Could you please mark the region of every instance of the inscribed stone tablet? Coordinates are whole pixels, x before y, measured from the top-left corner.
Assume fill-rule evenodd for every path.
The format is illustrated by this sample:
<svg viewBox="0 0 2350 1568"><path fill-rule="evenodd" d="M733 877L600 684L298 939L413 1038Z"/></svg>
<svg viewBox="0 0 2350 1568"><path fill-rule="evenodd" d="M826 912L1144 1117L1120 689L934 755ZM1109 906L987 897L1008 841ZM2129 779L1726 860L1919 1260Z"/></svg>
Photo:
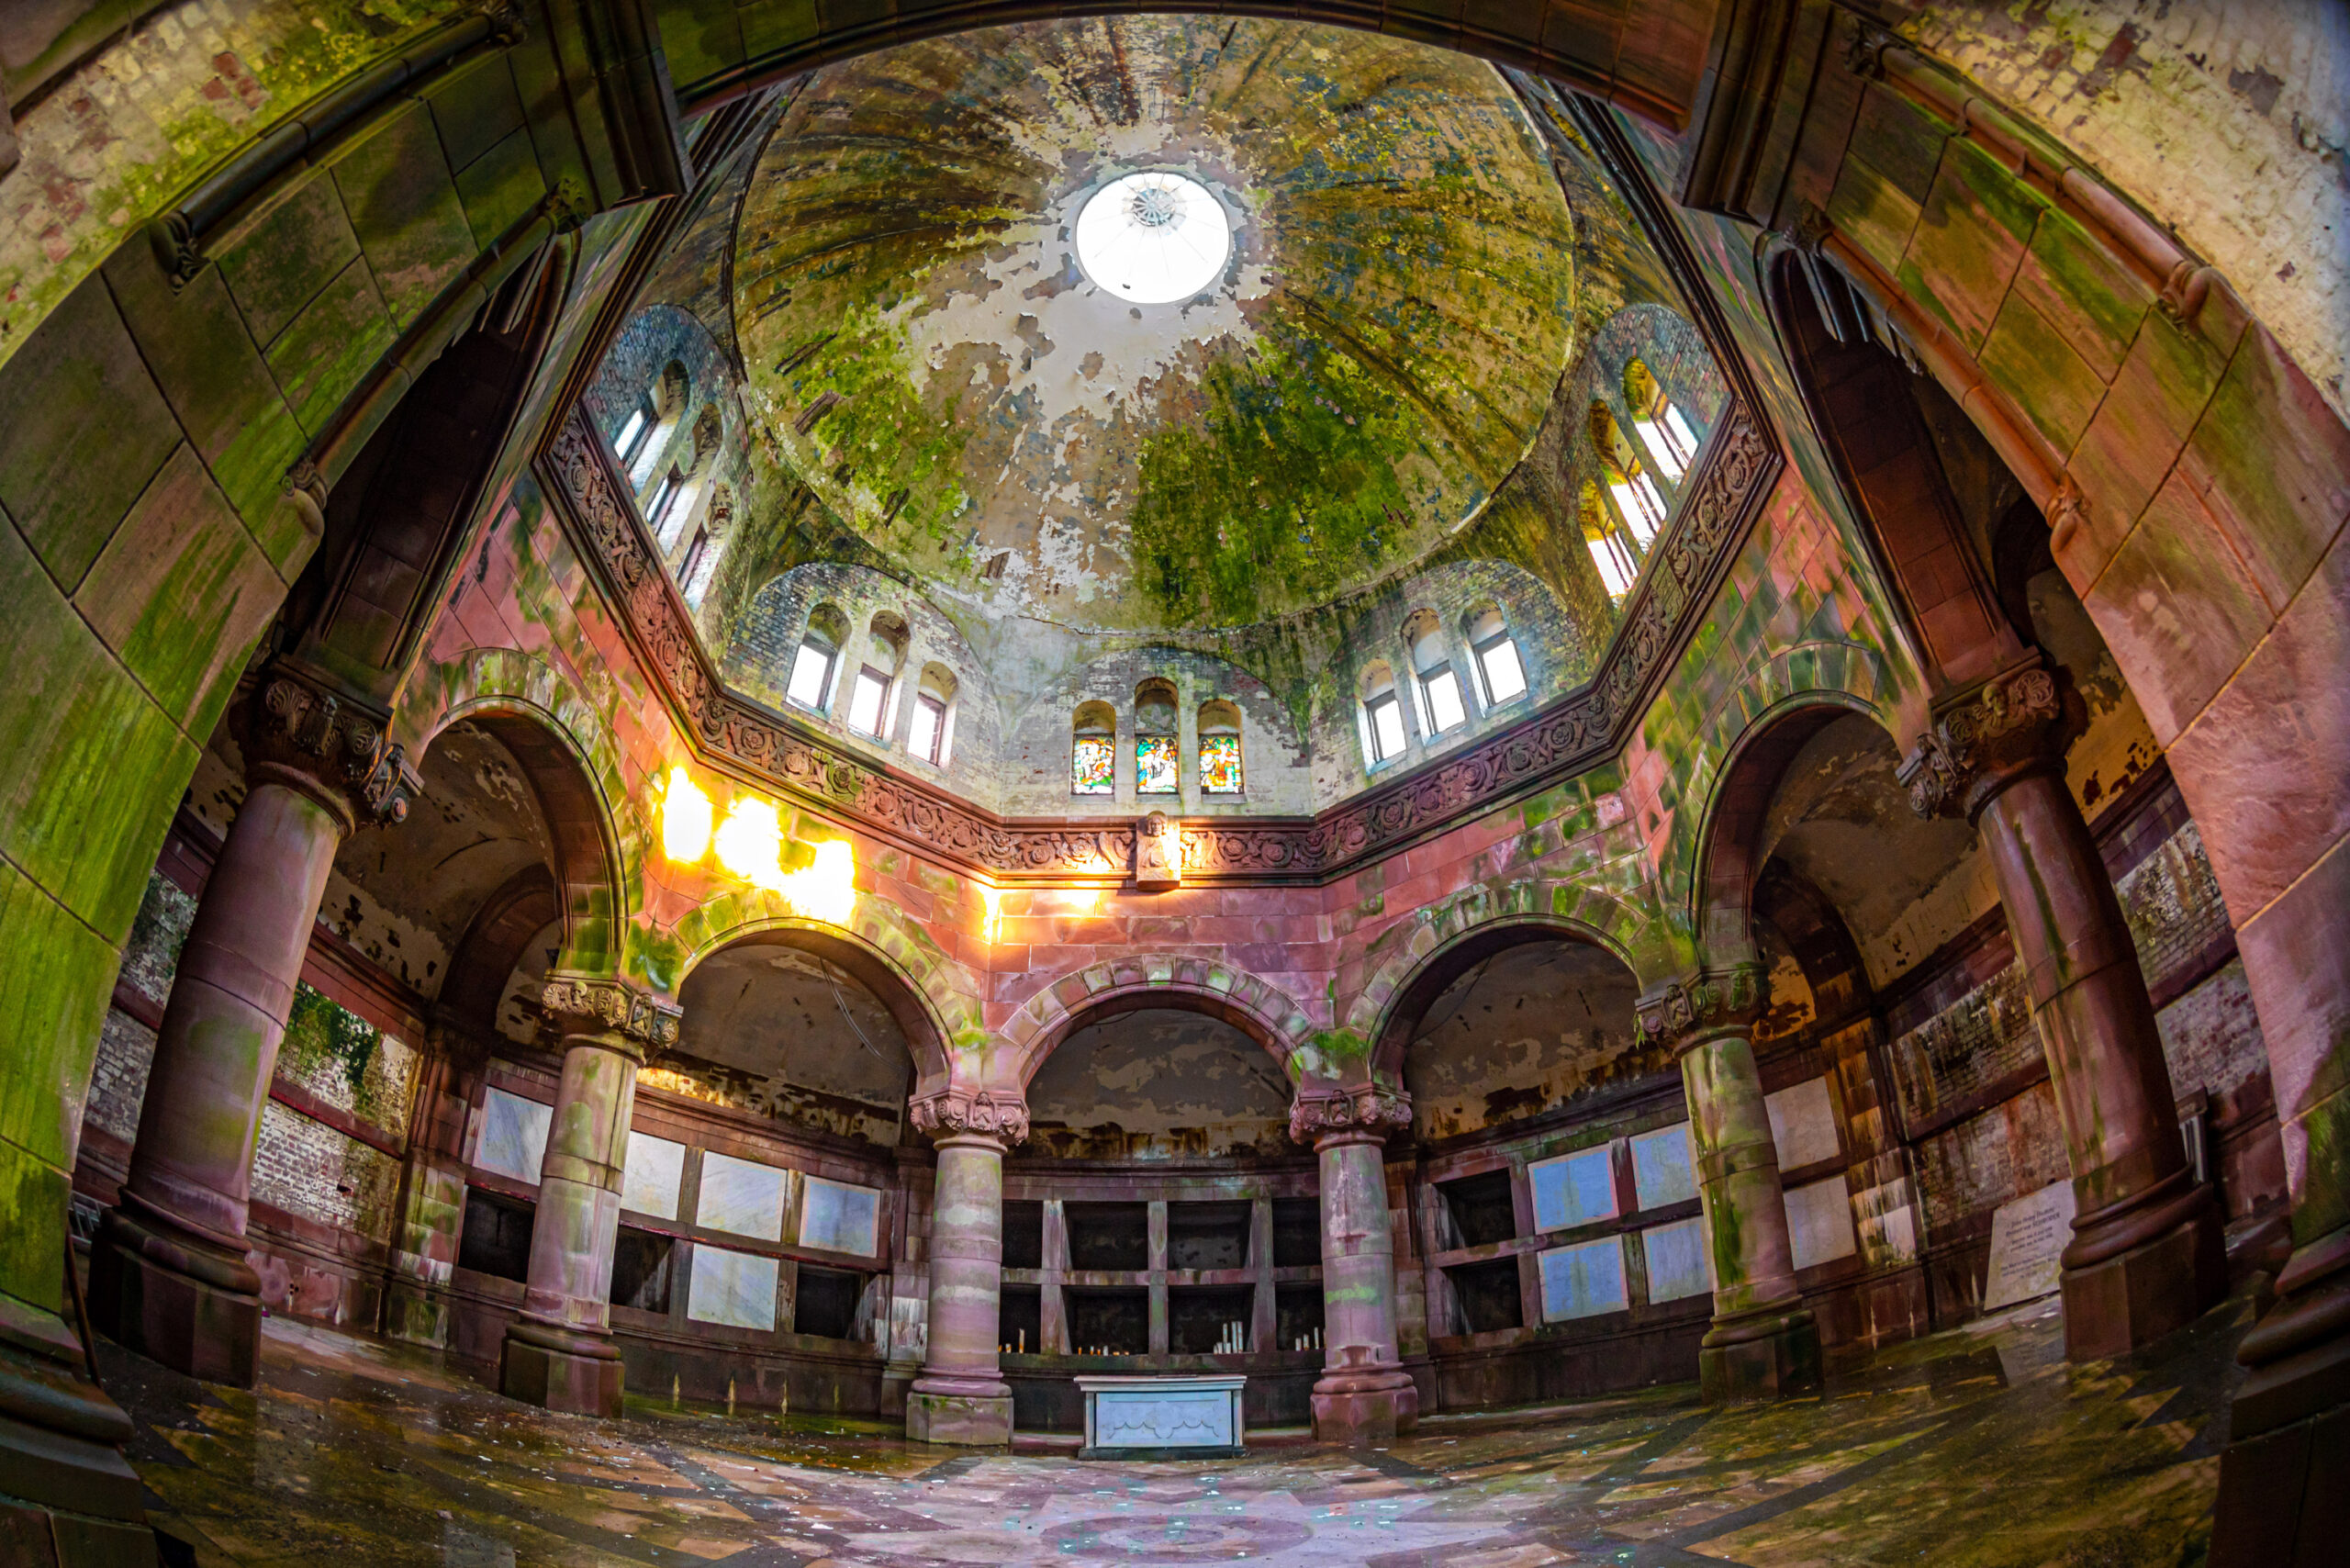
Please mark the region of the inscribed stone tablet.
<svg viewBox="0 0 2350 1568"><path fill-rule="evenodd" d="M1795 1267L1799 1270L1849 1256L1857 1249L1845 1180L1840 1175L1785 1191L1785 1201Z"/></svg>
<svg viewBox="0 0 2350 1568"><path fill-rule="evenodd" d="M1834 1110L1825 1077L1809 1080L1766 1096L1765 1103L1780 1167L1784 1170L1795 1170L1837 1157L1841 1152Z"/></svg>
<svg viewBox="0 0 2350 1568"><path fill-rule="evenodd" d="M2065 1179L2002 1205L1995 1213L1984 1307L1986 1312L2050 1294L2060 1288L2061 1253L2069 1242L2076 1199L2070 1181Z"/></svg>
<svg viewBox="0 0 2350 1568"><path fill-rule="evenodd" d="M482 1130L474 1162L478 1167L515 1180L535 1184L540 1181L543 1153L551 1125L552 1107L495 1088L488 1089L484 1103Z"/></svg>
<svg viewBox="0 0 2350 1568"><path fill-rule="evenodd" d="M1649 1210L1697 1196L1692 1162L1687 1123L1684 1122L1633 1137L1630 1143L1639 1207Z"/></svg>
<svg viewBox="0 0 2350 1568"><path fill-rule="evenodd" d="M730 1251L704 1244L695 1246L688 1316L691 1320L765 1330L775 1329L778 1264L776 1259Z"/></svg>
<svg viewBox="0 0 2350 1568"><path fill-rule="evenodd" d="M1535 1163L1528 1167L1537 1227L1542 1231L1562 1230L1614 1216L1617 1212L1610 1145Z"/></svg>
<svg viewBox="0 0 2350 1568"><path fill-rule="evenodd" d="M1539 1254L1544 1320L1556 1322L1626 1309L1628 1304L1620 1238L1611 1237L1571 1247L1551 1249Z"/></svg>
<svg viewBox="0 0 2350 1568"><path fill-rule="evenodd" d="M677 1218L685 1149L684 1145L632 1130L629 1134L621 1204L624 1209L673 1220Z"/></svg>
<svg viewBox="0 0 2350 1568"><path fill-rule="evenodd" d="M768 1240L780 1240L788 1171L714 1152L704 1154L697 1221L701 1226Z"/></svg>
<svg viewBox="0 0 2350 1568"><path fill-rule="evenodd" d="M1654 1304L1710 1293L1712 1284L1702 1216L1695 1217L1642 1232L1650 1303Z"/></svg>
<svg viewBox="0 0 2350 1568"><path fill-rule="evenodd" d="M878 1190L811 1177L807 1178L799 1242L802 1246L867 1256L877 1251Z"/></svg>

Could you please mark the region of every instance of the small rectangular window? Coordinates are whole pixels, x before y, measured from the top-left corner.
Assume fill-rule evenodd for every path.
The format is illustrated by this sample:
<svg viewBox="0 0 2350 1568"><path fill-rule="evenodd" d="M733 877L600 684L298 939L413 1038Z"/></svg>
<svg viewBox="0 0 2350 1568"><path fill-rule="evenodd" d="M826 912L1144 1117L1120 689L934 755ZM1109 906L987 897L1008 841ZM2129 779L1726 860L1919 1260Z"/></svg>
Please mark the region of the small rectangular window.
<svg viewBox="0 0 2350 1568"><path fill-rule="evenodd" d="M1405 739L1400 707L1391 690L1370 700L1365 704L1371 741L1374 761L1382 762L1401 754L1404 748Z"/></svg>
<svg viewBox="0 0 2350 1568"><path fill-rule="evenodd" d="M648 525L657 538L664 534L668 517L682 488L682 476L674 467L662 478L646 513Z"/></svg>
<svg viewBox="0 0 2350 1568"><path fill-rule="evenodd" d="M1114 740L1110 735L1080 735L1074 739L1072 761L1072 793L1081 795L1109 795L1114 793Z"/></svg>
<svg viewBox="0 0 2350 1568"><path fill-rule="evenodd" d="M1200 768L1202 788L1204 793L1214 795L1237 795L1243 792L1243 782L1240 735L1225 734L1203 736L1200 743L1201 756Z"/></svg>
<svg viewBox="0 0 2350 1568"><path fill-rule="evenodd" d="M861 734L878 736L883 721L884 702L890 684L888 676L869 666L860 667L851 700L849 717L850 728Z"/></svg>
<svg viewBox="0 0 2350 1568"><path fill-rule="evenodd" d="M834 656L832 650L811 640L803 640L797 652L787 691L789 700L807 709L822 711L830 684Z"/></svg>
<svg viewBox="0 0 2350 1568"><path fill-rule="evenodd" d="M1521 663L1513 641L1505 633L1477 646L1475 651L1484 680L1489 705L1499 705L1525 693L1527 686Z"/></svg>
<svg viewBox="0 0 2350 1568"><path fill-rule="evenodd" d="M1466 716L1456 677L1448 663L1422 674L1423 689L1427 697L1433 732L1443 734L1465 722Z"/></svg>
<svg viewBox="0 0 2350 1568"><path fill-rule="evenodd" d="M640 401L621 428L614 442L614 449L621 465L625 467L634 462L655 423L655 412L649 401Z"/></svg>
<svg viewBox="0 0 2350 1568"><path fill-rule="evenodd" d="M909 741L909 753L934 765L940 764L940 752L945 726L945 707L936 699L925 695L918 697L912 717Z"/></svg>
<svg viewBox="0 0 2350 1568"><path fill-rule="evenodd" d="M1179 788L1178 738L1170 735L1147 735L1136 738L1136 790L1138 794L1155 795L1178 793Z"/></svg>
<svg viewBox="0 0 2350 1568"><path fill-rule="evenodd" d="M678 569L677 579L681 585L690 584L702 562L708 544L707 530L698 532Z"/></svg>

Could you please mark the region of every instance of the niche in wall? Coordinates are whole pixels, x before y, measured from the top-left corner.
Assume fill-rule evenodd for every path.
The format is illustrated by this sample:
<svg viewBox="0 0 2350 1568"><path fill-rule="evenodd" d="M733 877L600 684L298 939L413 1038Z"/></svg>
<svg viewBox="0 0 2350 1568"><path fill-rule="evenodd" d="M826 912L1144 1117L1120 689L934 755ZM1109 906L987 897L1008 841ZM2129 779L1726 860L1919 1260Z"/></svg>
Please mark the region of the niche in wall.
<svg viewBox="0 0 2350 1568"><path fill-rule="evenodd" d="M1273 1263L1276 1268L1316 1267L1322 1262L1322 1234L1319 1198L1275 1198L1272 1204L1272 1245Z"/></svg>
<svg viewBox="0 0 2350 1568"><path fill-rule="evenodd" d="M1169 1348L1175 1354L1203 1355L1217 1353L1220 1346L1237 1341L1238 1354L1252 1349L1250 1326L1254 1292L1248 1287L1173 1287L1169 1294Z"/></svg>
<svg viewBox="0 0 2350 1568"><path fill-rule="evenodd" d="M1043 1353L1041 1287L1031 1285L1006 1285L1002 1288L999 1300L999 1344L1015 1354L1035 1355Z"/></svg>
<svg viewBox="0 0 2350 1568"><path fill-rule="evenodd" d="M1172 1203L1169 1210L1168 1265L1170 1269L1205 1271L1238 1270L1247 1267L1252 1207L1248 1203Z"/></svg>
<svg viewBox="0 0 2350 1568"><path fill-rule="evenodd" d="M1073 1354L1147 1355L1149 1339L1149 1293L1144 1289L1072 1289L1064 1294L1071 1348Z"/></svg>
<svg viewBox="0 0 2350 1568"><path fill-rule="evenodd" d="M1077 1271L1140 1271L1148 1268L1147 1204L1136 1203L1069 1203L1065 1207L1070 1269Z"/></svg>
<svg viewBox="0 0 2350 1568"><path fill-rule="evenodd" d="M1002 1204L1002 1267L1009 1269L1039 1270L1043 1268L1043 1204L1041 1200L1007 1200Z"/></svg>
<svg viewBox="0 0 2350 1568"><path fill-rule="evenodd" d="M1517 1235L1510 1171L1505 1168L1437 1184L1461 1247L1478 1247L1510 1240Z"/></svg>
<svg viewBox="0 0 2350 1568"><path fill-rule="evenodd" d="M457 1267L514 1282L527 1281L535 1208L533 1204L504 1197L477 1188L468 1188Z"/></svg>
<svg viewBox="0 0 2350 1568"><path fill-rule="evenodd" d="M1523 1327L1523 1306L1519 1285L1519 1265L1515 1256L1477 1264L1460 1266L1446 1271L1457 1299L1465 1331L1473 1334L1516 1329Z"/></svg>
<svg viewBox="0 0 2350 1568"><path fill-rule="evenodd" d="M1323 1287L1317 1283L1279 1286L1276 1291L1276 1350L1311 1349L1323 1327L1325 1301Z"/></svg>
<svg viewBox="0 0 2350 1568"><path fill-rule="evenodd" d="M854 1338L856 1314L865 1291L865 1275L804 1264L799 1267L794 1309L793 1329L800 1334L845 1339Z"/></svg>
<svg viewBox="0 0 2350 1568"><path fill-rule="evenodd" d="M619 1228L608 1298L611 1305L665 1316L670 1309L673 1244L670 1238L623 1225Z"/></svg>

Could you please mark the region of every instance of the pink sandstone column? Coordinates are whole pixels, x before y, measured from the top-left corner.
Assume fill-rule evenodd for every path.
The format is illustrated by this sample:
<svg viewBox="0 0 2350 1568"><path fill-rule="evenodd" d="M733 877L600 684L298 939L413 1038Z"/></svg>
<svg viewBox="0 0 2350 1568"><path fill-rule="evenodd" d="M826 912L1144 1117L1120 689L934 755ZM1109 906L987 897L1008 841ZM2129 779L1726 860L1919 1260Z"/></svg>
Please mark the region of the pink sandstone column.
<svg viewBox="0 0 2350 1568"><path fill-rule="evenodd" d="M1005 1150L1026 1136L1026 1105L1014 1092L947 1090L917 1098L909 1108L914 1127L934 1140L937 1157L930 1249L926 1354L923 1372L911 1386L906 1406L906 1432L910 1440L971 1446L1007 1444L1013 1430L1012 1391L1000 1375L998 1339L1002 1264L1002 1164Z"/></svg>
<svg viewBox="0 0 2350 1568"><path fill-rule="evenodd" d="M500 1388L508 1396L556 1410L615 1417L621 1411L622 1367L609 1328L609 1295L637 1070L648 1047L675 1043L679 1014L617 980L558 973L545 983L544 1006L564 1021L566 1054L543 1159L522 1316L508 1326L501 1356Z"/></svg>
<svg viewBox="0 0 2350 1568"><path fill-rule="evenodd" d="M1701 1392L1710 1403L1774 1398L1818 1385L1819 1347L1816 1325L1796 1287L1775 1147L1751 1045L1751 1029L1765 999L1759 965L1741 964L1673 983L1641 1006L1641 1025L1651 1036L1671 1041L1680 1062L1689 1112L1692 1149L1715 1275L1714 1316L1699 1350Z"/></svg>
<svg viewBox="0 0 2350 1568"><path fill-rule="evenodd" d="M417 779L375 722L281 672L267 678L247 704L242 725L249 790L207 881L165 1008L128 1177L92 1250L91 1305L95 1323L120 1343L197 1378L251 1387L257 1373L261 1314L258 1277L245 1260L251 1172L258 1129L308 944L337 848L360 821L400 821Z"/></svg>
<svg viewBox="0 0 2350 1568"><path fill-rule="evenodd" d="M1318 1154L1323 1236L1325 1372L1310 1395L1316 1439L1359 1445L1393 1441L1416 1424L1419 1393L1400 1361L1393 1241L1382 1154L1387 1136L1410 1124L1409 1099L1399 1090L1366 1084L1353 1089L1301 1092L1292 1108L1291 1135L1301 1142L1311 1139Z"/></svg>
<svg viewBox="0 0 2350 1568"><path fill-rule="evenodd" d="M431 1039L411 1126L385 1313L385 1331L393 1337L436 1348L447 1345L450 1308L444 1293L456 1262L466 1191L464 1143L470 1103L480 1071L481 1055L471 1045L437 1029Z"/></svg>
<svg viewBox="0 0 2350 1568"><path fill-rule="evenodd" d="M1963 812L1974 824L1991 860L2049 1068L2073 1173L2076 1213L2062 1274L2068 1358L2086 1361L2122 1354L2189 1323L2225 1292L2225 1264L2217 1207L2209 1185L2193 1182L2152 1003L2118 898L2063 774L2064 697L2054 675L2032 663L2006 671L1944 711L1901 771L1920 815Z"/></svg>

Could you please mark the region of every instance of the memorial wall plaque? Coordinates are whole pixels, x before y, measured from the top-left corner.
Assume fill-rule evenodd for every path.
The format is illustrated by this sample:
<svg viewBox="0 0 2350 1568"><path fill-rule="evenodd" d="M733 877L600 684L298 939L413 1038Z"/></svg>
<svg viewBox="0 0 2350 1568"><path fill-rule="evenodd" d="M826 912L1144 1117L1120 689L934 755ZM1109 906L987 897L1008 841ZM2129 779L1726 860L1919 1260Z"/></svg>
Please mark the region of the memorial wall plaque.
<svg viewBox="0 0 2350 1568"><path fill-rule="evenodd" d="M2061 1254L2071 1238L2076 1200L2070 1180L2057 1182L1996 1209L1984 1305L1986 1312L2049 1294L2060 1287Z"/></svg>

